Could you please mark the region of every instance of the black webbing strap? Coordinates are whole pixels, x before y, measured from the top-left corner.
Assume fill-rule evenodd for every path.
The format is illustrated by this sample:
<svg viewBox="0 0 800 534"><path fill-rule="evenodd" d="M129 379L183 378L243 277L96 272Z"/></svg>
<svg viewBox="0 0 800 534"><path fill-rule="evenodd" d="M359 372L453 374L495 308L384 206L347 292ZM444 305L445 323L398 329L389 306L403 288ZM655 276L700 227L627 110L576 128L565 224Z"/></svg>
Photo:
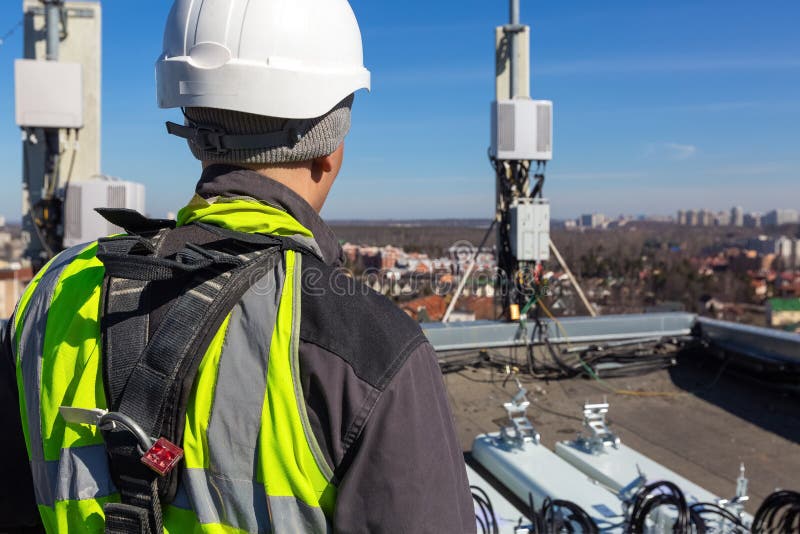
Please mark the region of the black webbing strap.
<svg viewBox="0 0 800 534"><path fill-rule="evenodd" d="M308 249L288 239L269 236L256 236L209 228L226 246L219 247L188 245L172 259L160 258L158 252L168 229L147 236L135 235L100 240L97 257L107 266L103 310L104 378L109 409L130 418L150 439L165 438L175 444L182 444L187 401L200 363L211 341L232 309L250 287L282 258L281 252L289 249L309 253ZM103 431L109 456L113 479L122 497L121 504L106 505L106 531L116 534L158 534L162 533L161 502L172 502L177 490L180 468L161 477L140 463L143 453L141 442L130 432L122 432L118 429ZM184 288L148 341L147 288L152 281L173 280Z"/></svg>
<svg viewBox="0 0 800 534"><path fill-rule="evenodd" d="M163 532L163 520L157 480L153 479L148 481L131 480L120 489L122 503L109 503L104 506L105 522L105 534L155 534Z"/></svg>
<svg viewBox="0 0 800 534"><path fill-rule="evenodd" d="M279 131L263 134L229 134L221 130L197 124L181 125L167 121L166 126L169 134L191 141L195 146L201 150L220 154L224 154L232 150L268 149L278 147L284 147L293 148L302 138L303 133L292 127Z"/></svg>
<svg viewBox="0 0 800 534"><path fill-rule="evenodd" d="M101 322L103 327L104 383L107 399L112 400L119 399L136 361L131 355L139 355L145 350L149 329L149 314L141 311L149 309L146 289L149 283L145 277L108 276L116 272L114 264L119 263L121 272L129 265L124 259L135 258L132 253L152 255L155 260L158 256L168 230L175 227L174 221L148 219L134 210L100 208L95 210L108 221L124 229L130 235L111 239L100 240L98 244L98 256L109 263L104 283L102 301L104 306ZM113 411L119 407L109 401L108 407Z"/></svg>
<svg viewBox="0 0 800 534"><path fill-rule="evenodd" d="M128 209L106 208L97 208L94 210L109 222L123 229L130 234L144 235L157 232L163 229L173 229L176 225L175 221L164 219L152 219L148 218L134 210Z"/></svg>

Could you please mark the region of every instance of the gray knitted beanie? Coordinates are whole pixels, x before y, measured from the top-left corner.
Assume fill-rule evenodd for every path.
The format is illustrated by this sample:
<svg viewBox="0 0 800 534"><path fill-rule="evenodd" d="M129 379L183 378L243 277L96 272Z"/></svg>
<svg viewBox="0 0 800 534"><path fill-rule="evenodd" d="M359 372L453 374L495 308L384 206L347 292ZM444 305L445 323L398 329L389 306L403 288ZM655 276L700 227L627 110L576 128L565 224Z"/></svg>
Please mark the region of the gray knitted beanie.
<svg viewBox="0 0 800 534"><path fill-rule="evenodd" d="M200 161L237 164L275 164L308 161L331 154L341 145L351 126L351 112L354 96L350 95L326 114L314 119L287 119L263 116L234 111L211 108L185 108L186 126L195 126L220 131L230 135L268 134L292 129L298 133L298 140L292 147L285 142L279 146L267 146L257 149L230 150L224 153L204 150L191 139L187 142L193 154Z"/></svg>

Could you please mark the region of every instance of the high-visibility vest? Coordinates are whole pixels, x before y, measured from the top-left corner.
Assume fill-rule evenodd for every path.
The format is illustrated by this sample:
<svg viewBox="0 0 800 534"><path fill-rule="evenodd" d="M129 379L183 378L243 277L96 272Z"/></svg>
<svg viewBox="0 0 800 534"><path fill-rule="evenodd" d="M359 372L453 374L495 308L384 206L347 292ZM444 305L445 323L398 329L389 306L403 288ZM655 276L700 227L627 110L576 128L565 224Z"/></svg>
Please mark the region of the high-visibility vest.
<svg viewBox="0 0 800 534"><path fill-rule="evenodd" d="M209 347L200 366L188 404L184 439L185 467L177 498L163 509L164 529L170 533L330 532L336 496L333 475L312 432L307 415L299 375L298 349L299 345L302 254L286 251L281 263L251 288L228 316ZM23 427L32 470L38 507L48 532L104 532L103 504L120 501L110 475L103 439L95 426L67 424L58 412L62 406L90 409L107 409L102 374L100 315L104 267L96 257L97 243L63 251L38 274L22 296L15 313L12 345L15 357ZM311 233L286 213L256 200L219 198L209 201L197 197L179 213L178 226L200 221L237 231L288 236L318 248Z"/></svg>

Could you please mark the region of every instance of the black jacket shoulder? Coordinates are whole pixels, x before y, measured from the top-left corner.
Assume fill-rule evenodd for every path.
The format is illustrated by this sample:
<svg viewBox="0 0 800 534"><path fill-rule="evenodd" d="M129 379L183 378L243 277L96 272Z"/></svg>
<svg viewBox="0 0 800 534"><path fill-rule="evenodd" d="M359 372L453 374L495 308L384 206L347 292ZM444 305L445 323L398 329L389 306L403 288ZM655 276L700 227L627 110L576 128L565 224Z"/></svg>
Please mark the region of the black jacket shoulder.
<svg viewBox="0 0 800 534"><path fill-rule="evenodd" d="M377 389L382 391L406 361L411 353L426 340L418 324L389 300L347 274L346 270L331 267L316 258L306 255L303 257L301 326L300 337L302 341L317 345L335 354L347 362L358 377Z"/></svg>
<svg viewBox="0 0 800 534"><path fill-rule="evenodd" d="M13 329L14 318L7 322L0 339L0 426L3 430L5 436L0 442L0 498L0 532L37 533L44 531L34 495L33 480L25 444L20 415L15 365L12 351Z"/></svg>

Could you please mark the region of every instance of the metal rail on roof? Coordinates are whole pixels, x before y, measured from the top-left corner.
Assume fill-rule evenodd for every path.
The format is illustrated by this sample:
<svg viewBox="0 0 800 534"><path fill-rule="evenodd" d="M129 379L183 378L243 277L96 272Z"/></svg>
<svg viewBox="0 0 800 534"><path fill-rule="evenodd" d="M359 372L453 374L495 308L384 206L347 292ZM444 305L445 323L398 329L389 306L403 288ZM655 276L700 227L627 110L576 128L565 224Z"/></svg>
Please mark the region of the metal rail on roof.
<svg viewBox="0 0 800 534"><path fill-rule="evenodd" d="M783 362L789 365L796 365L800 371L800 335L767 328L763 328L699 317L697 321L700 335L712 346L748 357L776 362Z"/></svg>
<svg viewBox="0 0 800 534"><path fill-rule="evenodd" d="M542 320L542 324L551 344L569 343L578 350L597 344L609 346L692 336L703 343L708 355L729 360L732 367L753 375L775 386L800 388L800 335L781 331L704 318L688 313L664 313L656 314L621 315L597 317L569 317L560 320L560 326L551 321ZM542 344L544 340L542 334L531 321L526 324L481 321L469 323L429 323L421 326L436 351L442 354L442 361L446 361L447 353L496 349Z"/></svg>
<svg viewBox="0 0 800 534"><path fill-rule="evenodd" d="M590 343L686 336L690 335L697 316L687 313L663 313L655 314L621 315L597 317L572 317L560 319L562 329L551 321L543 320L550 341L554 343ZM535 331L534 323L530 322L523 326L518 323L508 323L488 321L480 321L468 323L428 323L421 326L437 352L489 349L519 346L542 343L541 333Z"/></svg>

